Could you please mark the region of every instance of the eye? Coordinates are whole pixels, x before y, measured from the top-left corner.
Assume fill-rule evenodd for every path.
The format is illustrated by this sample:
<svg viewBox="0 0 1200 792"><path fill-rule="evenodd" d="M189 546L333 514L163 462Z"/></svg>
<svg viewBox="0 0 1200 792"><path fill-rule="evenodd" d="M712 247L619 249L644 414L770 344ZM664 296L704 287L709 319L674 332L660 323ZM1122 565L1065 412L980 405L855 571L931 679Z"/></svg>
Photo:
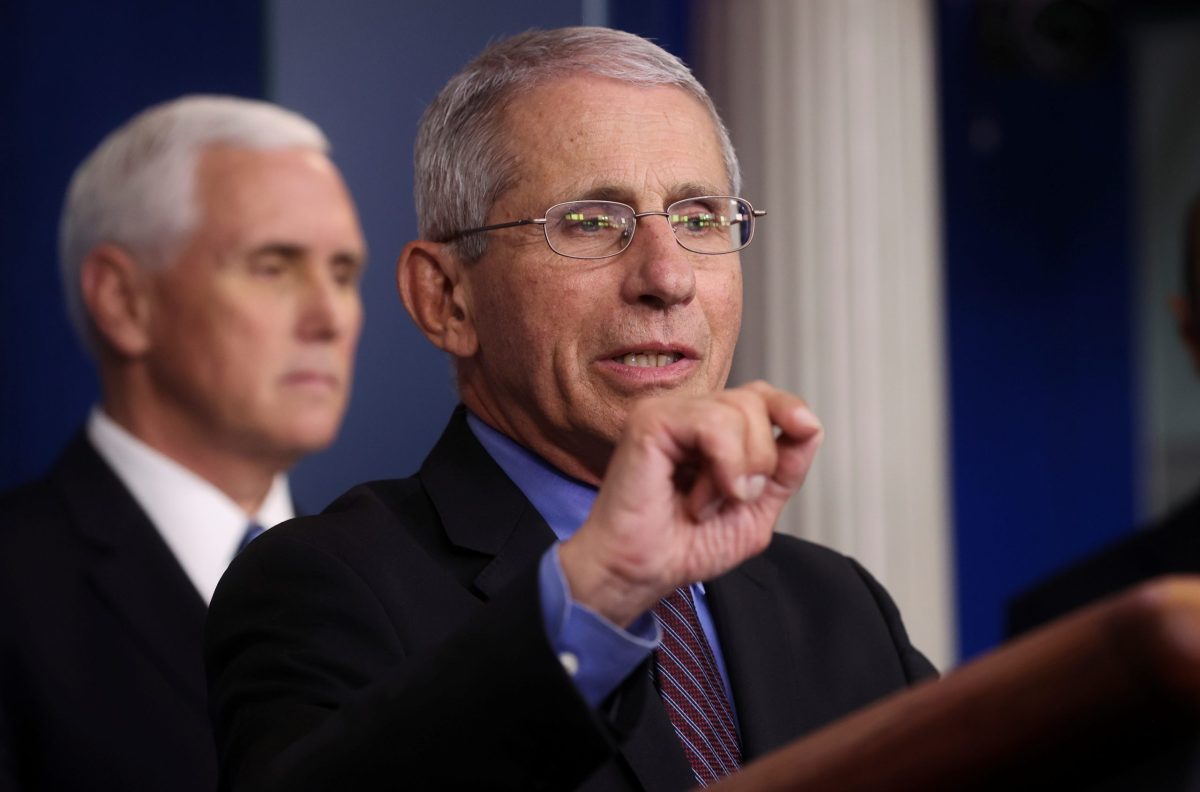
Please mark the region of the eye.
<svg viewBox="0 0 1200 792"><path fill-rule="evenodd" d="M343 286L356 286L360 279L363 267L361 262L354 258L344 256L334 259L331 265L332 274L336 283Z"/></svg>
<svg viewBox="0 0 1200 792"><path fill-rule="evenodd" d="M608 233L614 230L623 229L627 226L627 221L623 218L617 217L607 210L601 209L582 209L567 212L563 217L561 222L563 230L571 233L588 234Z"/></svg>
<svg viewBox="0 0 1200 792"><path fill-rule="evenodd" d="M554 222L553 232L561 236L612 236L626 233L631 223L630 211L621 205L607 202L588 203L584 202L577 202L561 206L561 211L556 220L553 213L548 219Z"/></svg>
<svg viewBox="0 0 1200 792"><path fill-rule="evenodd" d="M251 274L257 277L268 278L276 278L281 276L287 271L288 265L287 258L274 253L255 256L250 261L249 269Z"/></svg>
<svg viewBox="0 0 1200 792"><path fill-rule="evenodd" d="M721 206L720 204L729 202L714 202L706 200L697 200L676 203L671 206L670 222L677 231L688 235L701 236L713 234L724 234L737 219L730 207Z"/></svg>

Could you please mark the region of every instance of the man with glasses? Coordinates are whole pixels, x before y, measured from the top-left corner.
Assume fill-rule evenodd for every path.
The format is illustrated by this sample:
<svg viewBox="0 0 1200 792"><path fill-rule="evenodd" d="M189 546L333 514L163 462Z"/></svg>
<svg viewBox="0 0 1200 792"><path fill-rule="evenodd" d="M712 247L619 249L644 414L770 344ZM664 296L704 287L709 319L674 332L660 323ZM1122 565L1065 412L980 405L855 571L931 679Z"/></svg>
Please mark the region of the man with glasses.
<svg viewBox="0 0 1200 792"><path fill-rule="evenodd" d="M888 595L850 558L771 531L779 512L801 484L821 438L820 425L801 399L761 382L725 391L741 314L740 249L751 242L759 212L739 196L738 163L709 97L679 60L637 36L605 29L580 28L524 33L490 47L449 82L425 114L415 147L420 235L400 255L397 279L404 304L424 335L452 358L462 403L416 477L356 487L319 517L298 521L256 543L235 563L217 591L205 645L224 784L253 789L379 788L682 789L710 781L828 721L935 671L909 642Z"/></svg>

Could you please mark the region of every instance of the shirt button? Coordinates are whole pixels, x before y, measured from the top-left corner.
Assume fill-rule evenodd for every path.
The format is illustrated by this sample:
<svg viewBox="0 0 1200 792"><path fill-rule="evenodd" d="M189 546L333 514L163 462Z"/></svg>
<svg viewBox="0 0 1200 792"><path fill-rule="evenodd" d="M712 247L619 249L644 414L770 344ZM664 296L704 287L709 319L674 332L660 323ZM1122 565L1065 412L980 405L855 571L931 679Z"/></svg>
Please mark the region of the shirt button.
<svg viewBox="0 0 1200 792"><path fill-rule="evenodd" d="M558 654L558 659L568 675L574 677L577 673L579 669L579 661L577 656L573 652L565 651Z"/></svg>

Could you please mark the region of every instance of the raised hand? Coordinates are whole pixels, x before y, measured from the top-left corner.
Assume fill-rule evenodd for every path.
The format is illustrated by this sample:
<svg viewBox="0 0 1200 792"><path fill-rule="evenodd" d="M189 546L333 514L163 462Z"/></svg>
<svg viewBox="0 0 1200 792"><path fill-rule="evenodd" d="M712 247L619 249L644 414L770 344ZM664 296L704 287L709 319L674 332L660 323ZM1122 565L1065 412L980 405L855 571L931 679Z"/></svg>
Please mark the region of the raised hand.
<svg viewBox="0 0 1200 792"><path fill-rule="evenodd" d="M562 545L559 556L573 597L617 624L625 627L674 587L718 576L766 548L781 509L803 482L823 435L820 423L801 399L761 381L699 398L671 395L644 400L632 411L589 518L574 537Z"/></svg>

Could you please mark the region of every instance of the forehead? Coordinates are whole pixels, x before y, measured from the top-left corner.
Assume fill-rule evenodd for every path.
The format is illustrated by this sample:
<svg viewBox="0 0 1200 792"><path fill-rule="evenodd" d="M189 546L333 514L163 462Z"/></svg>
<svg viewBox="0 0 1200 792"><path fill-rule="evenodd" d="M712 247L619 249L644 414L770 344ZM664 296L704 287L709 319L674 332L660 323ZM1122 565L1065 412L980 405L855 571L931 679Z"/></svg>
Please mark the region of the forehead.
<svg viewBox="0 0 1200 792"><path fill-rule="evenodd" d="M331 162L320 152L301 147L288 147L269 149L246 148L224 145L214 145L201 149L196 164L195 191L201 202L217 205L247 206L277 196L281 197L290 189L316 182L340 184L340 178Z"/></svg>
<svg viewBox="0 0 1200 792"><path fill-rule="evenodd" d="M694 96L675 86L642 87L602 77L582 76L546 81L508 104L506 120L507 145L516 162L517 181L511 193L528 195L543 204L584 197L606 197L633 203L679 197L697 192L729 193L729 179L714 122L705 107Z"/></svg>
<svg viewBox="0 0 1200 792"><path fill-rule="evenodd" d="M353 203L336 167L323 153L300 147L255 149L215 146L204 149L197 162L194 188L200 229L209 234L245 240L263 237L284 237L313 244L350 245L361 246L361 235Z"/></svg>

